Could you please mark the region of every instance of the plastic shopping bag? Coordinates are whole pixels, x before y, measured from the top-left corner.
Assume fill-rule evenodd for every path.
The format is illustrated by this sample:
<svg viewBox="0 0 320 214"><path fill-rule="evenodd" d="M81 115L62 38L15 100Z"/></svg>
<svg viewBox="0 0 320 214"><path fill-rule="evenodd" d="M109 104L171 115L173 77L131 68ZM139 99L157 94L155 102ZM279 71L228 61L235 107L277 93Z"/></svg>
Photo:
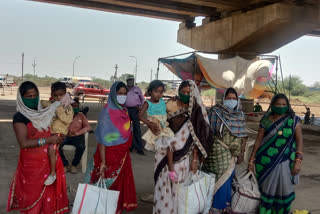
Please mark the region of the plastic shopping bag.
<svg viewBox="0 0 320 214"><path fill-rule="evenodd" d="M97 185L83 184L79 184L73 206L72 213L73 214L115 214L116 212L119 196L120 192L116 191L108 190L105 184L105 179L99 179Z"/></svg>
<svg viewBox="0 0 320 214"><path fill-rule="evenodd" d="M214 175L205 173L200 171L199 170L196 174L190 173L184 183L178 186L178 214L189 214L208 213L211 206L212 198L214 189L215 177Z"/></svg>

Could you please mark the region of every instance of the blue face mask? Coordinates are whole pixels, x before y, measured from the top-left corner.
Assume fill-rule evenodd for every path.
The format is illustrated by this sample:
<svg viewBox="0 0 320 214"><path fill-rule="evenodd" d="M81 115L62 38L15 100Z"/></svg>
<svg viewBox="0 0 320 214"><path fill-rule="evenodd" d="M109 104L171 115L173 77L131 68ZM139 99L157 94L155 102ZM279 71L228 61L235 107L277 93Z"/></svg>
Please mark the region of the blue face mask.
<svg viewBox="0 0 320 214"><path fill-rule="evenodd" d="M238 102L237 100L224 100L223 105L227 106L228 108L233 109L237 106Z"/></svg>

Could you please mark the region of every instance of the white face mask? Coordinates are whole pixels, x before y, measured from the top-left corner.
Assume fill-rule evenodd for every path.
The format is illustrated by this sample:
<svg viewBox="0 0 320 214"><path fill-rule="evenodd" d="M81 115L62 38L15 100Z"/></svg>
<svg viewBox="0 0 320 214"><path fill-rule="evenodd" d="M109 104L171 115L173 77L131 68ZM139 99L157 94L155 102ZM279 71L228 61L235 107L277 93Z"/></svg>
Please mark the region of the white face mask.
<svg viewBox="0 0 320 214"><path fill-rule="evenodd" d="M118 104L122 105L125 104L127 96L125 95L117 95L117 100Z"/></svg>
<svg viewBox="0 0 320 214"><path fill-rule="evenodd" d="M238 102L237 100L224 100L224 103L223 104L229 108L233 109L237 106Z"/></svg>

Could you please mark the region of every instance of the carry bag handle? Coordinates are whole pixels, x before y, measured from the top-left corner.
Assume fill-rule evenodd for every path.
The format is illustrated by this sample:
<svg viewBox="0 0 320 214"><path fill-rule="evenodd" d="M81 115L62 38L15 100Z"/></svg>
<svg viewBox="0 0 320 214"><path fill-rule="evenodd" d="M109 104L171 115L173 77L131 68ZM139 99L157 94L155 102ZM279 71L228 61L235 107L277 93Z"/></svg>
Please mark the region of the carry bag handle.
<svg viewBox="0 0 320 214"><path fill-rule="evenodd" d="M105 179L100 176L98 182L96 184L97 187L99 187L99 194L97 202L95 209L95 210L94 214L98 213L97 212L98 205L100 200L100 196L101 188L104 189L107 189L105 182ZM107 205L105 208L105 214L107 214ZM99 186L101 185L101 187Z"/></svg>

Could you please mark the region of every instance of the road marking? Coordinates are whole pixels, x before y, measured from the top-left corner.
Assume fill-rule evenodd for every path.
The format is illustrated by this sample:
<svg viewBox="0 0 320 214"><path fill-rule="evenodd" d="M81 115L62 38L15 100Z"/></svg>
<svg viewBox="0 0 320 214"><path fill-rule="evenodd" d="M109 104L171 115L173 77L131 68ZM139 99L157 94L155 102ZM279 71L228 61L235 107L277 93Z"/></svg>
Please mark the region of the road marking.
<svg viewBox="0 0 320 214"><path fill-rule="evenodd" d="M0 122L7 123L8 122L12 122L12 119L0 119Z"/></svg>

